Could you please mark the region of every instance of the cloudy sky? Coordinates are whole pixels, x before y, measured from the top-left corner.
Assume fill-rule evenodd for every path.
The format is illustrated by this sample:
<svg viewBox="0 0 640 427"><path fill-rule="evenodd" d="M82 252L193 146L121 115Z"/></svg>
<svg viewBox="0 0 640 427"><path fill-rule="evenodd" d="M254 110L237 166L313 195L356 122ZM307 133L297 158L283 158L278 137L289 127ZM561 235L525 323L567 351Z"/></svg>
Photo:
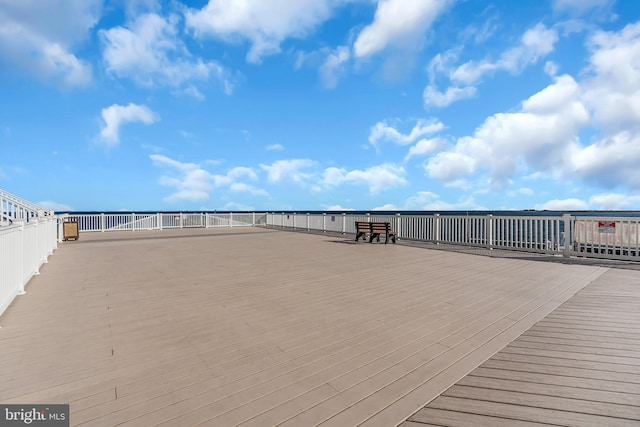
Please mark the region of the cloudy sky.
<svg viewBox="0 0 640 427"><path fill-rule="evenodd" d="M640 209L640 3L635 0L376 0L21 0L0 0L0 188L56 210L249 210L400 209L407 210L540 209Z"/></svg>

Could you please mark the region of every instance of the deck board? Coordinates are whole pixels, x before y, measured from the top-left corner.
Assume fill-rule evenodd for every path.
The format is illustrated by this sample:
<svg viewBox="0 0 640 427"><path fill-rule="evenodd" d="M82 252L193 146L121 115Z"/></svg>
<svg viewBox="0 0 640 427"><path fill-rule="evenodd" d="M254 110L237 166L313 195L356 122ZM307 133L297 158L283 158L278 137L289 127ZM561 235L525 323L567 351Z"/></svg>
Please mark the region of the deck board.
<svg viewBox="0 0 640 427"><path fill-rule="evenodd" d="M559 425L589 426L608 425L635 426L640 424L640 334L638 315L640 308L640 282L635 271L609 270L575 295L519 337L412 416L402 427L414 426L423 422L454 426L469 425L474 422L478 425L506 425L512 422L546 422Z"/></svg>
<svg viewBox="0 0 640 427"><path fill-rule="evenodd" d="M604 324L579 314L596 299L618 302L618 293L601 289L582 298L568 311L545 318L568 299L611 271L607 267L506 259L396 245L356 243L343 237L281 232L256 228L233 228L83 234L77 242L64 242L27 286L27 294L16 299L0 319L1 403L71 403L71 425L316 425L397 425L472 371L474 378L495 367L475 369L488 359L505 365L516 378L488 377L492 381L521 381L523 375L540 375L540 369L522 367L548 360L560 340L573 349L565 378L579 380L584 371L604 372L611 362L618 376L608 380L600 373L588 378L602 408L616 408L629 400L610 387L624 374L640 375L632 353L636 350L637 323L625 326L624 318L599 307L594 312ZM551 381L545 385L555 399L574 399ZM440 408L431 424L440 425L454 413ZM616 326L618 345L607 346L607 331ZM636 393L637 377L631 376L623 393ZM484 419L485 415L467 413L465 423ZM509 344L528 329L521 344ZM567 341L566 336L584 328L584 332ZM428 423L423 416L406 424ZM385 269L361 268L365 265L385 265ZM623 291L632 296L636 293L630 285ZM541 373L554 377L553 368Z"/></svg>

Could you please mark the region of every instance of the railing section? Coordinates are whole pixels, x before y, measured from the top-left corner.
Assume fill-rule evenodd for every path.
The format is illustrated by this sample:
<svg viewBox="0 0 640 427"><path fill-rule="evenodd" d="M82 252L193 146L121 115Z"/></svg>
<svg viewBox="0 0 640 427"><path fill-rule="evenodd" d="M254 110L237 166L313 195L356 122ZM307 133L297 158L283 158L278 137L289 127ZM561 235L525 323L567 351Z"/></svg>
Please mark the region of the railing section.
<svg viewBox="0 0 640 427"><path fill-rule="evenodd" d="M14 221L12 225L0 227L0 314L2 314L16 296L25 293L25 286L33 276L39 274L40 267L47 262L48 258L57 247L57 217L37 217L28 222L24 221Z"/></svg>
<svg viewBox="0 0 640 427"><path fill-rule="evenodd" d="M235 227L263 225L267 222L265 213L223 213L219 214L203 213L151 213L139 214L135 213L109 214L99 213L97 214L66 214L61 216L62 220L77 219L80 232L132 231L186 228Z"/></svg>
<svg viewBox="0 0 640 427"><path fill-rule="evenodd" d="M574 254L599 258L628 259L640 260L640 219L625 217L590 217L576 219L573 224L572 234L569 240Z"/></svg>
<svg viewBox="0 0 640 427"><path fill-rule="evenodd" d="M6 226L11 224L15 221L23 221L28 222L38 217L49 216L53 215L53 213L40 206L18 197L1 189L0 190L0 226Z"/></svg>
<svg viewBox="0 0 640 427"><path fill-rule="evenodd" d="M398 233L398 239L445 244L472 246L494 249L501 249L569 256L587 256L640 261L640 219L636 218L585 217L559 216L497 215L447 215L433 214L427 215L338 213L331 212L321 213L301 213L269 212L264 215L264 224L273 227L347 234L355 234L355 221L374 221L389 222Z"/></svg>
<svg viewBox="0 0 640 427"><path fill-rule="evenodd" d="M390 223L400 239L445 244L460 245L541 253L597 257L640 261L640 219L629 217L573 217L566 214L562 216L512 215L452 215L426 214L422 215L337 212L311 213L283 212L261 213L168 213L138 214L134 213L73 215L78 220L80 231L154 230L159 229L205 227L233 227L265 225L279 228L349 234L355 234L355 221L377 221Z"/></svg>

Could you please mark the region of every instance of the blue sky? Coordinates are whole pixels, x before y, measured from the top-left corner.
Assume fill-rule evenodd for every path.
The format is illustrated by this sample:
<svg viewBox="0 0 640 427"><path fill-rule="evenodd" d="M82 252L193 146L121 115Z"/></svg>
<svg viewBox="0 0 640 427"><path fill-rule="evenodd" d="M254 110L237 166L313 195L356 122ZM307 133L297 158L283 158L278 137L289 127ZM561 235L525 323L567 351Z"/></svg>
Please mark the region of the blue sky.
<svg viewBox="0 0 640 427"><path fill-rule="evenodd" d="M179 1L135 0L0 0L0 188L55 210L314 210L337 209L467 210L480 209L640 209L640 3L634 0L496 0L221 0Z"/></svg>

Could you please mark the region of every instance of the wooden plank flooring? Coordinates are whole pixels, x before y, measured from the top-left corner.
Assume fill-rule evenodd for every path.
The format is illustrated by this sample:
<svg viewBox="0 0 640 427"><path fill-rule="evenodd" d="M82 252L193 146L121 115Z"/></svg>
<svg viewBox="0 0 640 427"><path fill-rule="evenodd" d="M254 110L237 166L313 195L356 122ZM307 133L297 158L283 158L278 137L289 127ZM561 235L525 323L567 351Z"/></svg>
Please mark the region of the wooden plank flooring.
<svg viewBox="0 0 640 427"><path fill-rule="evenodd" d="M472 372L402 424L403 427L418 427L426 425L455 426L471 426L528 425L535 424L571 426L640 426L640 274L636 271L612 269L605 273Z"/></svg>
<svg viewBox="0 0 640 427"><path fill-rule="evenodd" d="M591 321L563 311L539 322L566 300L605 273L608 268L486 257L394 245L354 243L348 238L247 228L82 234L79 241L63 243L25 290L0 319L0 403L70 403L72 425L101 426L203 425L220 426L245 425L397 425L536 324L523 341L508 345L497 360L521 375L540 374L515 370L513 366L536 364L521 358L549 358L556 345L577 341L579 360L566 368L588 370L608 349L608 329L592 324L588 332L573 339L576 328ZM607 356L619 375L639 375L635 365L621 362L632 358L637 344L637 324L619 330L616 350ZM604 411L630 407L623 392L600 388L597 397ZM585 299L572 310L595 309L592 300L607 299L606 292ZM469 398L473 385L468 384L445 403ZM528 391L506 390L505 398L518 399ZM427 422L417 414L407 426ZM631 395L637 385L631 380L625 382ZM620 324L615 314L606 322ZM558 399L572 399L569 394L554 396ZM607 383L606 377L589 379ZM515 381L498 377L491 381Z"/></svg>

